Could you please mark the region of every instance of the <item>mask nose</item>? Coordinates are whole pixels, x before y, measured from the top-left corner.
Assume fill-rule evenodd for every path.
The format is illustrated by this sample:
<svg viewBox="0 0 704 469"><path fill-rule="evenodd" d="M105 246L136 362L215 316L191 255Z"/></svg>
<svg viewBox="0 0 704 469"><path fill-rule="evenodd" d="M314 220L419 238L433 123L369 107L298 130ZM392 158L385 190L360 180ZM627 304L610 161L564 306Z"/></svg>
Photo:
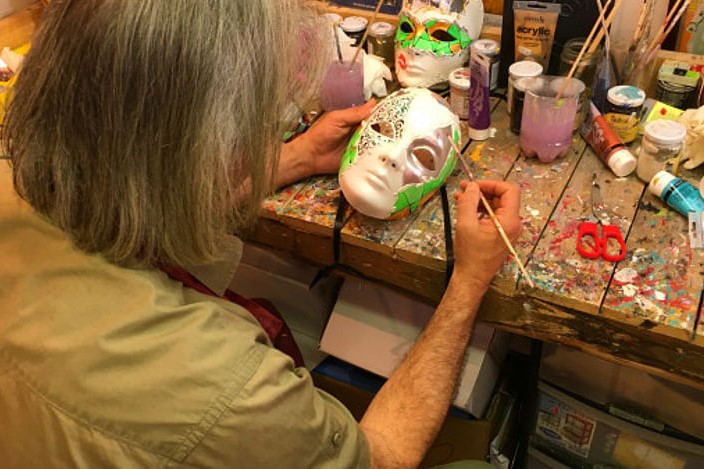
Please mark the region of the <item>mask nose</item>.
<svg viewBox="0 0 704 469"><path fill-rule="evenodd" d="M381 165L386 168L390 170L400 170L400 164L398 159L398 155L394 155L394 154L390 152L382 153L378 157Z"/></svg>

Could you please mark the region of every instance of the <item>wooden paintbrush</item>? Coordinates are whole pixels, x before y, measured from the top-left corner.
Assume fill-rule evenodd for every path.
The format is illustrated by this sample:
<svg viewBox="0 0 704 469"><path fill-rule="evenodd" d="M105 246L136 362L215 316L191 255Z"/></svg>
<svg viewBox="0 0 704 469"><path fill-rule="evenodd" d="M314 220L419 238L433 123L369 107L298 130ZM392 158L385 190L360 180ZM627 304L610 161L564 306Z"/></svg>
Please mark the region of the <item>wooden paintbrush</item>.
<svg viewBox="0 0 704 469"><path fill-rule="evenodd" d="M480 190L480 195L481 201L485 209L495 226L507 248L514 258L518 266L526 281L531 288L536 287L512 244L499 220L496 216L491 206L486 199ZM450 135L448 138L466 175L470 181L476 181L467 162L465 160L461 151Z"/></svg>
<svg viewBox="0 0 704 469"><path fill-rule="evenodd" d="M351 70L367 38L370 27L375 20L379 12L383 2L383 0L379 0L373 14L363 35L357 47L354 55L350 63L350 70Z"/></svg>

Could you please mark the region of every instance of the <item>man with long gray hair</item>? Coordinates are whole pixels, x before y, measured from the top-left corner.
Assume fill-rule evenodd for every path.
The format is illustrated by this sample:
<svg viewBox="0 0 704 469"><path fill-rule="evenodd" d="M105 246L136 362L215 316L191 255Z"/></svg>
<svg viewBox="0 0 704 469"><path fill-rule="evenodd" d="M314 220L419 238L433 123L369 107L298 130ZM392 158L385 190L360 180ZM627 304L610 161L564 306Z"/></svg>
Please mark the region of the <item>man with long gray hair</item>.
<svg viewBox="0 0 704 469"><path fill-rule="evenodd" d="M486 194L509 236L515 240L520 229L518 188L502 182L463 183L457 198L456 261L450 284L433 318L396 373L388 380L358 424L339 401L314 387L308 372L278 348L270 312L225 290L238 263L242 244L232 233L245 234L257 215L262 197L274 189L310 175L335 172L352 129L368 115L375 103L326 114L306 133L284 146L279 142L291 119L284 110L307 105L319 88L327 45L313 15L293 0L54 0L47 10L18 78L0 140L10 161L0 161L0 429L0 457L4 468L65 467L335 467L417 467L447 413L481 298L508 253L490 220L477 216L481 190Z"/></svg>

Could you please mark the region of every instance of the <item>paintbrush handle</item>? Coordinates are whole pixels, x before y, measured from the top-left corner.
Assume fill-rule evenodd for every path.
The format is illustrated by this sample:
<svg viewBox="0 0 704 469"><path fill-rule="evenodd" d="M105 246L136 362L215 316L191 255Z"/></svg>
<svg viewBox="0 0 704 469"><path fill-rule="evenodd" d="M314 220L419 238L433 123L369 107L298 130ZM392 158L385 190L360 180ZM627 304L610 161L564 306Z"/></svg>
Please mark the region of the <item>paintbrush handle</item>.
<svg viewBox="0 0 704 469"><path fill-rule="evenodd" d="M609 27L613 21L614 18L620 7L622 0L616 0L613 7L611 11L604 21L604 25L599 31L595 39L589 47L588 52L593 54L596 50L605 34L609 34L604 29ZM602 8L602 12L606 10L607 6L605 3Z"/></svg>
<svg viewBox="0 0 704 469"><path fill-rule="evenodd" d="M559 101L563 94L570 80L574 74L585 53L589 49L598 30L601 25L601 21L597 20L593 26L578 55L574 61L556 96L556 101ZM605 7L611 4L611 0L607 0ZM615 1L620 4L620 0ZM615 7L612 12L616 10Z"/></svg>
<svg viewBox="0 0 704 469"><path fill-rule="evenodd" d="M379 12L383 2L383 0L379 0L372 16L357 47L354 55L350 63L350 70L351 70L366 40L371 26L375 20Z"/></svg>

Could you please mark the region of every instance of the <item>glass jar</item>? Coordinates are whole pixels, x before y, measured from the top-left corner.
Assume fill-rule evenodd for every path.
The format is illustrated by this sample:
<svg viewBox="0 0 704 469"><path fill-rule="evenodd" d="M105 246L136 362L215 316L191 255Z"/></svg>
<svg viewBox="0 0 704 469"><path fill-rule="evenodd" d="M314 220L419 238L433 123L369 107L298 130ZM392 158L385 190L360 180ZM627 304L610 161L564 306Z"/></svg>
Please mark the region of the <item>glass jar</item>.
<svg viewBox="0 0 704 469"><path fill-rule="evenodd" d="M612 86L608 91L606 109L604 115L605 119L611 126L623 143L629 143L635 140L638 134L641 113L646 97L645 92L638 87L626 85Z"/></svg>
<svg viewBox="0 0 704 469"><path fill-rule="evenodd" d="M581 80L585 84L587 91L586 95L589 95L592 87L599 56L598 51L593 53L585 52L582 57L579 64L576 68L573 77ZM585 38L574 38L569 40L564 44L560 58L558 75L566 76L573 66L585 42Z"/></svg>
<svg viewBox="0 0 704 469"><path fill-rule="evenodd" d="M508 70L509 73L507 91L507 109L509 114L513 115L513 102L515 101L513 95L515 88L515 82L521 78L528 78L540 76L543 72L543 68L542 65L536 62L528 60L524 60L513 63ZM520 111L518 118L520 121Z"/></svg>
<svg viewBox="0 0 704 469"><path fill-rule="evenodd" d="M340 26L347 36L354 40L353 46L357 46L362 39L366 30L368 24L368 20L366 18L358 16L350 16L345 18L340 24Z"/></svg>
<svg viewBox="0 0 704 469"><path fill-rule="evenodd" d="M579 62L572 77L582 80L585 86L585 90L581 95L577 116L575 120L575 131L582 124L588 107L588 101L587 97L591 96L599 55L599 50L592 53L585 52ZM564 45L560 57L560 61L558 71L558 75L567 76L574 64L585 42L585 38L574 38L567 41Z"/></svg>
<svg viewBox="0 0 704 469"><path fill-rule="evenodd" d="M662 170L670 170L674 159L681 151L686 134L686 128L678 122L669 120L655 120L646 124L644 128L644 134L642 139L638 157L638 163L636 171L638 178L644 182L650 182L657 173Z"/></svg>
<svg viewBox="0 0 704 469"><path fill-rule="evenodd" d="M383 58L386 66L393 70L395 61L394 56L395 27L391 23L383 22L375 22L370 26L366 43L368 53Z"/></svg>
<svg viewBox="0 0 704 469"><path fill-rule="evenodd" d="M656 94L656 99L664 103L679 109L685 110L691 107L696 100L697 90L696 86L691 86L683 84L670 82L665 80L660 79L657 81Z"/></svg>
<svg viewBox="0 0 704 469"><path fill-rule="evenodd" d="M452 109L460 119L468 119L469 109L470 71L468 67L462 67L455 70L449 74L450 93L449 102Z"/></svg>

